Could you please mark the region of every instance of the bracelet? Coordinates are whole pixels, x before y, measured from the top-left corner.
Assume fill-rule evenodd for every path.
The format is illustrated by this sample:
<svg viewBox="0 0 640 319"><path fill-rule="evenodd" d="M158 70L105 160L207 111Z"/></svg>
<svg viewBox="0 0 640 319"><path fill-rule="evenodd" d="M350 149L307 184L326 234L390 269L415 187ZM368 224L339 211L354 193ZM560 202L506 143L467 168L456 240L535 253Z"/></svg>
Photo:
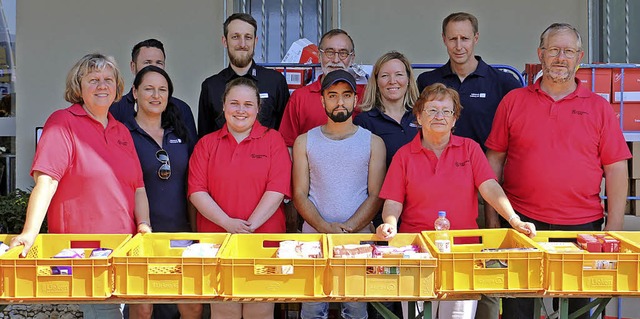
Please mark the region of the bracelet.
<svg viewBox="0 0 640 319"><path fill-rule="evenodd" d="M137 226L138 228L141 225L145 225L149 227L151 230L152 228L149 222L143 221L142 221L138 223Z"/></svg>
<svg viewBox="0 0 640 319"><path fill-rule="evenodd" d="M511 224L512 220L518 218L516 219L520 219L519 215L515 214L513 215L508 219L508 223Z"/></svg>

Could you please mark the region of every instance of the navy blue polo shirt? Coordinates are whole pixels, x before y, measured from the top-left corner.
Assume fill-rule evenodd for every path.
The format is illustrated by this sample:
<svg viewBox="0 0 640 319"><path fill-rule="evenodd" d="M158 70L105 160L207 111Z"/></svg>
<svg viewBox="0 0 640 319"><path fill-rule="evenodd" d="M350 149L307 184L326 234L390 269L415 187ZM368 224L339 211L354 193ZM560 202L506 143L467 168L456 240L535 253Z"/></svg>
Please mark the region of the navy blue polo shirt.
<svg viewBox="0 0 640 319"><path fill-rule="evenodd" d="M251 79L255 81L260 93L261 105L257 120L264 126L269 128L278 129L287 103L289 98L289 92L286 80L280 72L257 65L253 60L252 64L248 72L242 76ZM222 97L227 83L236 78L241 77L229 66L220 72L204 80L201 87L201 92L199 101L198 124L199 137L221 129L225 122Z"/></svg>
<svg viewBox="0 0 640 319"><path fill-rule="evenodd" d="M122 97L120 101L113 103L110 107L109 111L117 120L123 123L126 123L134 120L135 115L134 106L135 101L131 90L127 94ZM188 133L191 141L196 142L198 137L196 130L196 127L193 114L190 107L183 101L174 97L170 97L172 98L168 101L177 107L179 111Z"/></svg>
<svg viewBox="0 0 640 319"><path fill-rule="evenodd" d="M408 143L414 138L418 131L416 123L416 119L411 110L406 110L402 118L400 123L399 123L387 115L381 112L376 107L371 110L361 113L353 119L355 124L367 129L376 135L382 138L385 144L387 154L386 159L387 169L393 157L399 148Z"/></svg>
<svg viewBox="0 0 640 319"><path fill-rule="evenodd" d="M151 225L154 232L190 232L187 210L187 182L189 157L196 141L186 142L176 136L171 128L164 130L162 148L168 153L171 170L171 176L165 181L158 176L158 170L162 164L156 157L156 152L161 148L151 136L141 129L135 120L124 123L130 130L142 168L145 187L149 203Z"/></svg>
<svg viewBox="0 0 640 319"><path fill-rule="evenodd" d="M486 151L484 144L491 130L493 119L498 105L504 96L513 89L521 87L521 83L512 75L494 68L485 63L480 56L474 56L478 61L478 65L475 71L470 74L461 82L458 76L452 72L450 61L441 67L421 74L417 80L420 93L427 86L438 82L456 90L459 94L463 108L460 118L457 120L453 134L460 136L471 138L482 146L483 150Z"/></svg>

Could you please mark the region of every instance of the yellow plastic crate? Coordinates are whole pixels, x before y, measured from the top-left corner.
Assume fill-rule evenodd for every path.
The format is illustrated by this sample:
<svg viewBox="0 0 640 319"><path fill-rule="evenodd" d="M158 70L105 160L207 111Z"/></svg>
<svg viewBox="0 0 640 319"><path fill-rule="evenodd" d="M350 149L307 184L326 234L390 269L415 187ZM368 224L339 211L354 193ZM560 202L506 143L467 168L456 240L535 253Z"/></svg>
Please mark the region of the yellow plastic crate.
<svg viewBox="0 0 640 319"><path fill-rule="evenodd" d="M592 253L588 252L578 253L567 253L545 252L545 288L548 292L556 294L581 295L592 295L596 293L623 295L637 295L640 287L639 275L640 269L640 247L629 243L624 237L612 232L610 235L620 240L620 253ZM578 234L605 234L605 232L563 231L538 231L533 240L537 242L564 241L572 239L576 242ZM596 262L602 264L602 261L612 261L615 265L615 269L595 269Z"/></svg>
<svg viewBox="0 0 640 319"><path fill-rule="evenodd" d="M232 234L228 242L219 254L221 270L220 295L224 297L265 298L278 298L292 300L326 296L324 290L324 273L327 267L327 248L326 235L322 234ZM277 258L276 253L279 242L286 240L309 241L319 241L322 247L323 258ZM288 270L285 275L281 272L284 267Z"/></svg>
<svg viewBox="0 0 640 319"><path fill-rule="evenodd" d="M39 234L25 259L19 256L23 249L13 249L0 257L0 267L3 279L3 287L2 298L28 300L48 299L63 300L92 300L105 299L111 296L112 292L113 280L110 264L110 258L88 258L94 248L107 248L115 250L122 246L132 236L125 234ZM51 258L63 249L69 248L84 248L86 258L69 259L65 258ZM72 273L68 275L52 275L51 266L64 267L71 267Z"/></svg>
<svg viewBox="0 0 640 319"><path fill-rule="evenodd" d="M16 236L17 235L14 235L0 234L0 242L5 243L3 244L9 245L12 238ZM3 290L4 292L3 283L2 268L0 268L0 296L3 296ZM15 248L18 249L20 249L21 252L22 248L19 247Z"/></svg>
<svg viewBox="0 0 640 319"><path fill-rule="evenodd" d="M384 299L388 300L393 298L404 299L412 298L417 299L436 298L434 287L435 277L436 259L372 258L334 258L333 251L334 246L350 244L359 244L363 242L383 242L374 234L327 234L331 285L330 297L367 299L376 300ZM399 247L409 245L417 245L422 252L429 252L428 246L420 234L398 234L385 245ZM390 274L379 274L377 269L389 270Z"/></svg>
<svg viewBox="0 0 640 319"><path fill-rule="evenodd" d="M436 232L430 231L422 232L430 249L438 260L438 275L436 279L436 289L440 294L473 293L507 293L511 294L522 293L538 292L543 290L543 251L541 247L527 237L511 229L480 229L475 230L449 230L449 236L453 238L478 238L479 244L451 244L451 253L442 253L438 251L434 243ZM537 251L484 252L480 250L493 248L536 248ZM506 261L507 265L505 268L488 268L484 266L486 261Z"/></svg>
<svg viewBox="0 0 640 319"><path fill-rule="evenodd" d="M113 263L115 279L114 295L130 298L144 298L148 297L159 298L187 298L207 296L217 296L218 257L182 257L182 253L188 245L195 242L224 245L229 237L229 233L152 233L148 234L138 234L113 254Z"/></svg>

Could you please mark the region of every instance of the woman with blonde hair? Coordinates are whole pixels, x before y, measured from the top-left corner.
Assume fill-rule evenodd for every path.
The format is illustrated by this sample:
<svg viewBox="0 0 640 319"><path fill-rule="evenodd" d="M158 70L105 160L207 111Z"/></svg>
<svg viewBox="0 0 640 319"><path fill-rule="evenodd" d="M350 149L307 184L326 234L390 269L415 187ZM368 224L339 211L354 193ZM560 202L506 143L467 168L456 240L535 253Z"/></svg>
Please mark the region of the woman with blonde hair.
<svg viewBox="0 0 640 319"><path fill-rule="evenodd" d="M409 61L401 52L391 51L386 53L378 59L373 68L372 75L369 79L360 108L362 112L354 119L354 123L369 130L383 139L387 150L387 168L395 152L402 146L411 141L418 131L412 111L413 105L418 98L419 94L415 78Z"/></svg>
<svg viewBox="0 0 640 319"><path fill-rule="evenodd" d="M28 203L25 225L21 234L13 238L11 246L24 245L23 256L30 250L44 220L47 215L49 233L124 234L144 233L151 232L148 203L140 164L132 138L127 128L109 113L110 105L121 98L124 85L122 76L113 58L97 53L84 55L70 70L66 82L65 99L73 105L67 108L55 111L46 121L36 152L31 171L35 184ZM123 318L119 304L81 304L84 318Z"/></svg>

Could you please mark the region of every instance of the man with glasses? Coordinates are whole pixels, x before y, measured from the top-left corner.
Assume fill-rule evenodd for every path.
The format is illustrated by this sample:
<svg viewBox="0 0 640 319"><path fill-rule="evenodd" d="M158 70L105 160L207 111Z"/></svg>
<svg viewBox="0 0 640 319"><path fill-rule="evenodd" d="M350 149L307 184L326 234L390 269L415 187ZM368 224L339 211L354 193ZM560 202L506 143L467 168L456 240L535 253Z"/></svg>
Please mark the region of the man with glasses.
<svg viewBox="0 0 640 319"><path fill-rule="evenodd" d="M628 183L627 161L631 156L612 108L608 102L582 85L575 77L576 69L584 55L580 33L572 26L565 23L554 23L541 34L537 53L542 66L543 75L536 83L526 88L516 89L504 97L497 110L492 130L486 142L488 149L487 156L499 180L503 177L503 188L513 207L524 222L532 222L540 230L601 231L603 224L606 231L622 230ZM503 318L532 318L534 304L533 299L505 299L503 301ZM599 195L601 180L604 174L608 199L608 213L604 214ZM569 311L573 312L587 304L590 300L573 298L569 302ZM578 318L589 318L589 312Z"/></svg>
<svg viewBox="0 0 640 319"><path fill-rule="evenodd" d="M327 116L324 111L321 101L321 82L324 76L332 71L341 69L348 70L351 66L355 59L355 48L353 40L346 31L339 29L333 29L324 34L321 38L319 48L321 67L323 74L313 83L294 91L285 109L281 125L279 129L283 136L286 144L291 149L296 138L313 128L327 123ZM357 96L362 98L364 91L364 85L357 85Z"/></svg>
<svg viewBox="0 0 640 319"><path fill-rule="evenodd" d="M278 129L285 106L289 98L289 92L286 80L282 74L274 70L265 68L256 64L253 58L255 49L258 39L256 35L257 29L257 22L251 15L244 13L234 13L226 19L223 25L222 43L227 50L229 61L229 66L218 73L206 79L202 84L199 102L198 125L198 132L200 137L217 130L221 129L225 122L222 105L222 97L226 84L235 78L242 77L250 78L255 81L260 93L261 105L257 120L264 126L269 128Z"/></svg>

